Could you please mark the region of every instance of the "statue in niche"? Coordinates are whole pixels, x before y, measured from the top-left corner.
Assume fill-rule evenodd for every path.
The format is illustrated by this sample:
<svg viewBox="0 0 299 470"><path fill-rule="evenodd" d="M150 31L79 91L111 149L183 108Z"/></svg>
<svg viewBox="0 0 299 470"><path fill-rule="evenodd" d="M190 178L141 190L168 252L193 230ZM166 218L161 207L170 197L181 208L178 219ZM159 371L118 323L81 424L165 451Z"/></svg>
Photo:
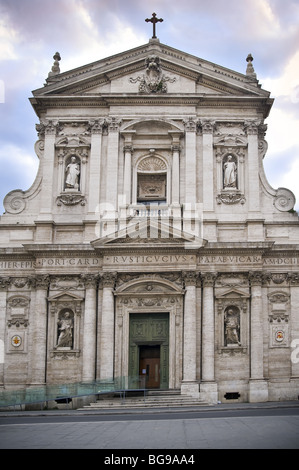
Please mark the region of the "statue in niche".
<svg viewBox="0 0 299 470"><path fill-rule="evenodd" d="M71 159L70 163L66 166L66 178L65 185L67 189L70 189L79 190L79 184L80 166L75 156L72 156Z"/></svg>
<svg viewBox="0 0 299 470"><path fill-rule="evenodd" d="M234 160L232 155L228 155L227 159L226 160L223 165L223 172L224 174L223 179L223 183L224 189L237 189L237 166L235 161Z"/></svg>
<svg viewBox="0 0 299 470"><path fill-rule="evenodd" d="M59 319L57 324L58 328L58 338L56 348L62 347L66 347L71 349L73 346L73 317L72 312L68 311L65 311L61 316L61 318Z"/></svg>
<svg viewBox="0 0 299 470"><path fill-rule="evenodd" d="M238 308L229 306L226 310L224 316L224 328L225 346L241 346L240 339L240 312Z"/></svg>

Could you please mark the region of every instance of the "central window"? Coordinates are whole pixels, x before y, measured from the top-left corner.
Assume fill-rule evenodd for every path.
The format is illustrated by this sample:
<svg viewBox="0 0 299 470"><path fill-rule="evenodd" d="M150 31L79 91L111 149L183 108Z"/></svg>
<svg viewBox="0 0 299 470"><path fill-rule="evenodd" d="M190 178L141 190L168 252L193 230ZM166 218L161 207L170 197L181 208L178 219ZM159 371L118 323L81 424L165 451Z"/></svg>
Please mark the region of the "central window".
<svg viewBox="0 0 299 470"><path fill-rule="evenodd" d="M168 201L168 167L164 159L156 155L152 155L141 159L137 165L136 170L136 200L137 204L142 204L148 206L166 205Z"/></svg>

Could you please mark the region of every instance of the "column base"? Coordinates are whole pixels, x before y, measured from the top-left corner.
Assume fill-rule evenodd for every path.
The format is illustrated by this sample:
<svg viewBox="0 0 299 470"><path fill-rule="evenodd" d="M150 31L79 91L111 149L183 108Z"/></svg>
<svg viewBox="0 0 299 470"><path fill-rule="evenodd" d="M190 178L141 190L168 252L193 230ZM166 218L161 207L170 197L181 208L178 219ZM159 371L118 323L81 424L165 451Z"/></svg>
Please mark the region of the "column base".
<svg viewBox="0 0 299 470"><path fill-rule="evenodd" d="M249 402L252 403L263 402L267 402L268 400L268 382L262 379L260 380L250 380L249 383Z"/></svg>
<svg viewBox="0 0 299 470"><path fill-rule="evenodd" d="M200 398L205 402L216 404L218 401L218 386L216 382L201 382L200 385Z"/></svg>
<svg viewBox="0 0 299 470"><path fill-rule="evenodd" d="M199 384L196 382L183 381L181 385L181 395L190 396L195 398L199 398Z"/></svg>

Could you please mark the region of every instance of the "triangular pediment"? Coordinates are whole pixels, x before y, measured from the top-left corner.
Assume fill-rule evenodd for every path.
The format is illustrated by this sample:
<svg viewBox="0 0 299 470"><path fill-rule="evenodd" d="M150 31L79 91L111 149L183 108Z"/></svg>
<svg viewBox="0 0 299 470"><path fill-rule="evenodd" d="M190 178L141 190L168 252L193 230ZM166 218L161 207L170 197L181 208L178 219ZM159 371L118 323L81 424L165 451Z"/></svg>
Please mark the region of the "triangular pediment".
<svg viewBox="0 0 299 470"><path fill-rule="evenodd" d="M132 247L137 248L147 249L151 247L155 248L162 247L182 247L188 249L196 249L205 245L206 241L191 233L181 231L169 226L168 224L164 224L157 220L150 219L145 221L136 222L119 231L111 233L103 237L93 241L91 243L94 249L111 249L119 247L126 248Z"/></svg>
<svg viewBox="0 0 299 470"><path fill-rule="evenodd" d="M62 292L49 297L48 296L48 301L53 302L64 302L75 301L82 302L82 297L77 296L77 295L70 292Z"/></svg>
<svg viewBox="0 0 299 470"><path fill-rule="evenodd" d="M249 294L247 294L242 291L235 288L231 288L226 290L220 294L216 295L217 300L218 299L235 299L237 298L242 299L240 298L244 299L249 297Z"/></svg>
<svg viewBox="0 0 299 470"><path fill-rule="evenodd" d="M37 99L69 98L102 99L104 103L109 103L109 99L123 98L125 92L127 101L135 97L152 98L158 99L169 95L174 99L180 97L188 96L197 99L204 96L213 98L218 96L251 97L268 97L269 93L261 89L256 80L251 80L245 75L211 63L207 61L177 50L156 41L151 41L147 44L139 47L70 71L57 74L47 79L46 86L32 92L34 96L31 100L33 106L37 108ZM157 61L158 70L156 88L148 88L146 81L146 75L148 71L148 64L150 60Z"/></svg>

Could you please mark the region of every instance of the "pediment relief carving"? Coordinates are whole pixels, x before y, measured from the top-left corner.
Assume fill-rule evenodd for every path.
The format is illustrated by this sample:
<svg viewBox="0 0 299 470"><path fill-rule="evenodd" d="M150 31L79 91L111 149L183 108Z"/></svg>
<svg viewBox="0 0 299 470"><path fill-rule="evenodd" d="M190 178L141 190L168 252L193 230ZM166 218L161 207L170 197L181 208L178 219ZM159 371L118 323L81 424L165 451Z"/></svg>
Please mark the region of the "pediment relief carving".
<svg viewBox="0 0 299 470"><path fill-rule="evenodd" d="M69 292L63 292L65 293L61 293L48 297L48 301L52 303L59 302L82 302L84 299L81 297Z"/></svg>
<svg viewBox="0 0 299 470"><path fill-rule="evenodd" d="M219 137L215 138L214 145L215 147L220 146L237 147L235 146L242 147L247 147L247 140L245 137L241 137L236 135L232 135L228 134L229 135L223 135Z"/></svg>
<svg viewBox="0 0 299 470"><path fill-rule="evenodd" d="M122 284L115 290L115 295L121 295L138 296L140 295L148 297L157 296L157 295L174 294L180 295L183 293L183 289L179 285L175 283L170 280L164 279L157 275L152 275L150 276L146 275L142 276L142 275L136 278Z"/></svg>

